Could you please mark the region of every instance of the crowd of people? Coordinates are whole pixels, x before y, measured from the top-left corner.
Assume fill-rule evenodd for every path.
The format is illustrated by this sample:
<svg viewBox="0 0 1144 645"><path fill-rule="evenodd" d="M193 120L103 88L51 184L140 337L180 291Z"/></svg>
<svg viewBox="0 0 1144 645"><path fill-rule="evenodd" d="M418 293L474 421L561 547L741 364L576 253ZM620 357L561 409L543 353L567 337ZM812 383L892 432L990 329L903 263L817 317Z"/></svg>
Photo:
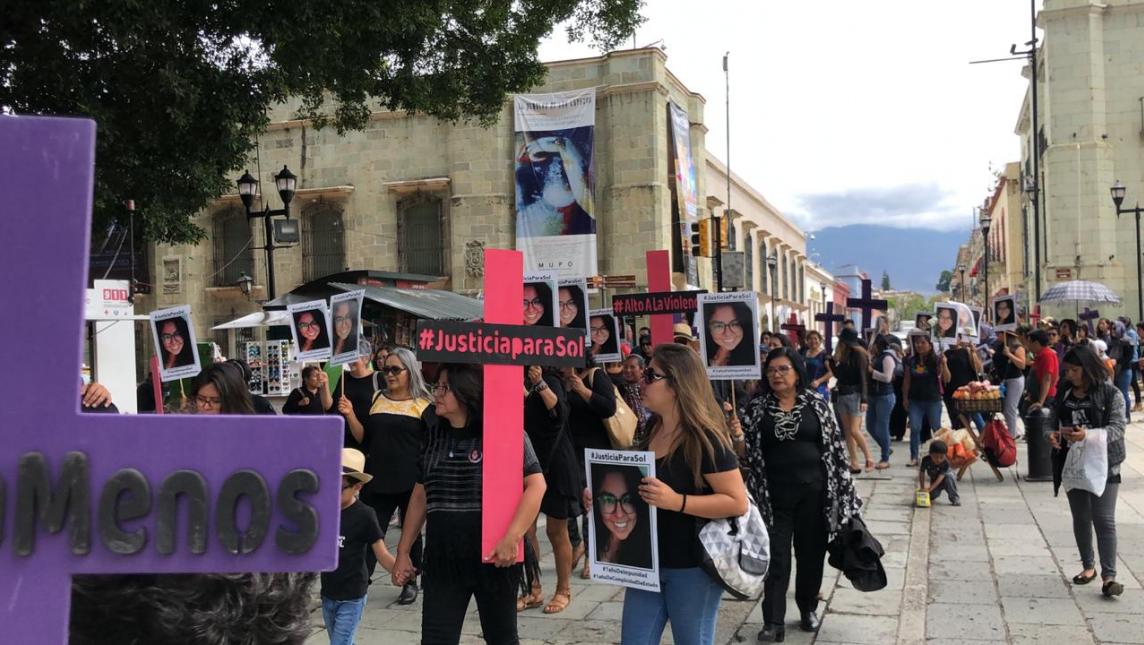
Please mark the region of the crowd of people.
<svg viewBox="0 0 1144 645"><path fill-rule="evenodd" d="M622 343L623 361L575 368L526 367L523 371L524 489L510 526L492 553L481 553L483 372L472 365L423 365L411 349L359 340L359 354L333 387L325 370L309 365L281 410L285 414L340 414L345 420L342 493L342 536L337 570L317 576L330 643L351 643L380 563L398 589L396 602L409 605L422 596L422 640L427 644L458 642L470 600L475 597L484 638L491 643L517 643L517 614L535 608L558 615L572 603L572 575L589 576L589 540L597 561L650 566L653 542L658 555L660 592L629 588L624 595L622 642L657 644L669 624L675 643L712 643L723 587L701 568L696 522L742 515L753 499L771 535L770 568L763 591L761 642L782 642L786 634L786 594L793 568L799 628L815 632L826 548L861 508L853 476L890 467L894 441L909 435L907 466L918 470L918 487L960 503L944 442L929 439L947 419L955 429L963 423L952 392L983 377L1005 386L1002 417L1015 438L1032 410L1047 410L1054 421L1042 430L1056 451L1099 432L1106 436L1108 472L1100 491L1068 490L1082 570L1072 581L1082 586L1097 576L1092 534L1095 529L1103 594L1115 597L1124 589L1116 580L1115 504L1124 454L1124 429L1132 411L1141 410L1139 339L1144 330L1123 319L1088 325L1047 319L998 334L982 323L980 337L963 334L936 346L928 328L915 329L903 340L886 332L864 339L847 323L829 353L819 332L762 335L762 380L730 383L709 381L695 331L685 321L675 326L673 343L654 346L645 327L634 344ZM74 586L73 638L82 641L122 584L168 593L191 623L208 620L214 600L190 587L185 576L149 576L147 581L79 576ZM195 379L185 411L201 414L274 414L269 401L248 392L249 367L236 359L211 365ZM614 448L606 421L625 405L638 421L631 449L651 451L656 463L655 477L632 476L632 470L600 468L586 481L585 450ZM315 575L251 574L209 577L213 590L237 594L273 590L288 604L309 591ZM275 642L296 642L305 629L273 613L238 614L248 634L274 634ZM163 641L167 632L127 610L116 628L149 642ZM544 594L537 535L541 515L554 562L555 591ZM105 387L93 383L82 391L84 411L114 411ZM651 535L634 530L647 523L656 508L657 530ZM392 524L400 525L400 539L386 543L385 533ZM964 416L980 430L987 420L978 413ZM525 565L516 564L523 540Z"/></svg>

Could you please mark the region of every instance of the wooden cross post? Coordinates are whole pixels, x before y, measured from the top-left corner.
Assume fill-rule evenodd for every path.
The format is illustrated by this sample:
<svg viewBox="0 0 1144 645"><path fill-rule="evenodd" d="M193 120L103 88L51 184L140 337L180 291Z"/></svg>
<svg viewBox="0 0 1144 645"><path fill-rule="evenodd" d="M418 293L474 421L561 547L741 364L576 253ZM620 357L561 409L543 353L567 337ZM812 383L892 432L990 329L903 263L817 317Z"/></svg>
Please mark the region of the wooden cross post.
<svg viewBox="0 0 1144 645"><path fill-rule="evenodd" d="M787 322L781 325L782 330L787 331L788 337L794 347L798 348L801 337L806 331L806 327L799 322L797 316L793 313L791 313Z"/></svg>
<svg viewBox="0 0 1144 645"><path fill-rule="evenodd" d="M872 321L872 314L873 310L884 311L888 310L888 304L886 300L872 298L872 284L870 279L863 279L861 282L861 298L847 298L847 307L860 309L862 313L862 323L861 330L869 329Z"/></svg>
<svg viewBox="0 0 1144 645"><path fill-rule="evenodd" d="M824 345L828 354L833 351L832 340L834 333L834 327L835 323L842 323L846 319L844 315L839 313L834 313L834 302L827 302L824 313L815 314L815 321L824 323Z"/></svg>
<svg viewBox="0 0 1144 645"><path fill-rule="evenodd" d="M648 285L649 292L672 292L669 250L653 250L645 253L646 258ZM668 344L673 342L673 314L668 314L650 315L650 324L653 348L661 344Z"/></svg>
<svg viewBox="0 0 1144 645"><path fill-rule="evenodd" d="M0 633L5 643L65 644L68 638L72 574L105 574L317 571L334 569L337 557L343 421L336 417L297 417L80 414L79 393L83 320L92 197L95 123L84 119L22 117L0 120L0 191L13 213L36 213L36 217L12 217L5 222L10 248L0 256L0 273L7 282L10 300L29 315L9 316L6 332L19 341L0 344L0 363L21 370L8 386L10 399L26 403L0 408Z"/></svg>
<svg viewBox="0 0 1144 645"><path fill-rule="evenodd" d="M1087 307L1085 307L1084 311L1078 314L1078 318L1087 326L1090 338L1095 332L1092 321L1100 318L1100 312L1097 310L1092 310Z"/></svg>

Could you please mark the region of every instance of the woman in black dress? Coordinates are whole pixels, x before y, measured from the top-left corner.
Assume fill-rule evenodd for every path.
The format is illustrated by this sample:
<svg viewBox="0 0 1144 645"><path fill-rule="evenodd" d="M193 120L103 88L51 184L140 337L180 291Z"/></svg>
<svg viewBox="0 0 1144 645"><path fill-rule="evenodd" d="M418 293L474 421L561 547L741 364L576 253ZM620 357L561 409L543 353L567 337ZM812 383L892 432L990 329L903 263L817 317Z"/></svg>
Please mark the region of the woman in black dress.
<svg viewBox="0 0 1144 645"><path fill-rule="evenodd" d="M584 448L611 449L610 439L603 420L614 415L616 411L615 385L603 370L593 366L583 370L564 369L563 374L569 405L568 429L574 446L580 480L580 490L587 486L584 467ZM585 515L582 530L573 522L569 523L570 538L578 553L583 546L581 535L588 536L588 523ZM586 559L581 574L582 580L590 577L588 563Z"/></svg>
<svg viewBox="0 0 1144 645"><path fill-rule="evenodd" d="M959 429L963 427L960 415L957 410L956 401L953 396L957 389L977 380L982 370L980 359L971 342L966 336L959 334L957 344L951 347L944 352L948 369L949 380L944 380L943 398L953 429ZM983 430L985 421L981 413L974 412L968 415L979 431Z"/></svg>
<svg viewBox="0 0 1144 645"><path fill-rule="evenodd" d="M582 514L578 464L567 428L568 403L563 381L557 371L533 366L526 369L524 422L525 430L536 452L548 486L539 510L546 516L546 533L553 548L557 577L557 590L544 609L544 614L560 613L571 603L571 574L576 559L568 532L568 523ZM517 611L540 606L543 602L542 588L538 577L533 580L528 594L518 599ZM535 554L540 554L535 521L526 536ZM576 551L580 557L585 552L581 544Z"/></svg>

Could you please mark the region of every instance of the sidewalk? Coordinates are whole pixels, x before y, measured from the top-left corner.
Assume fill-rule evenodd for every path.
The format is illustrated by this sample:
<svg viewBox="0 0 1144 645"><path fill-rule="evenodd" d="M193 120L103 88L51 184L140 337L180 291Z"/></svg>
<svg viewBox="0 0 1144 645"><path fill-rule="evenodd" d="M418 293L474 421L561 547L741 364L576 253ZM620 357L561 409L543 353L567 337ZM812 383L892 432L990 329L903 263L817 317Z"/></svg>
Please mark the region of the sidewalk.
<svg viewBox="0 0 1144 645"><path fill-rule="evenodd" d="M883 560L889 583L886 589L873 593L857 592L828 565L823 586L822 627L817 636L799 631L793 597L788 604L786 643L836 644L1007 643L1036 644L1144 643L1144 423L1134 423L1128 428L1129 444L1117 509L1119 551L1118 578L1127 589L1118 600L1105 600L1100 594L1099 579L1087 586L1074 588L1069 581L1080 570L1065 493L1054 499L1051 483L1032 483L1016 479L1024 464L1004 470L1005 480L999 483L984 464L975 464L960 483L963 506L954 508L942 497L931 510L912 507L916 472L905 467L907 443L896 443L892 469L858 477L858 489L865 502L864 517L887 551ZM524 645L618 643L623 589L573 578L573 603L561 614L546 617L538 608L519 615L520 636ZM373 585L356 642L360 645L415 644L419 642L420 602L404 608L395 604L398 590L381 579ZM754 643L762 622L759 601L735 601L726 597L721 607L716 644ZM465 624L463 643L482 643L474 602ZM551 595L555 585L552 558L546 550L542 561L546 594ZM306 645L328 643L324 631L317 631ZM314 614L315 628L321 630L320 610ZM662 642L672 643L669 629Z"/></svg>

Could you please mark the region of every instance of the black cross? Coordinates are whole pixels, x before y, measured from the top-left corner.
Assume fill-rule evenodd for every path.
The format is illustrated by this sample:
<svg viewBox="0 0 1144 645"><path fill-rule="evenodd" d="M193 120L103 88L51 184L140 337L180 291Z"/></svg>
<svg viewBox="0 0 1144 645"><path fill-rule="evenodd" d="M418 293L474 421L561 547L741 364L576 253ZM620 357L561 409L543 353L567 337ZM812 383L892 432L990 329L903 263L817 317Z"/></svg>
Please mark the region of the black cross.
<svg viewBox="0 0 1144 645"><path fill-rule="evenodd" d="M834 333L834 323L841 323L846 319L844 315L833 311L834 303L828 302L824 313L815 314L815 321L824 323L825 329L824 340L827 353L832 352L832 340Z"/></svg>
<svg viewBox="0 0 1144 645"><path fill-rule="evenodd" d="M862 279L861 298L847 298L847 307L860 309L862 312L862 320L861 329L865 330L871 327L872 314L873 310L886 311L888 307L887 301L883 299L876 299L872 298L872 284L870 279Z"/></svg>
<svg viewBox="0 0 1144 645"><path fill-rule="evenodd" d="M1085 324L1088 329L1090 337L1095 332L1091 321L1099 318L1101 313L1097 310L1092 310L1086 307L1083 312L1078 315L1078 318Z"/></svg>

